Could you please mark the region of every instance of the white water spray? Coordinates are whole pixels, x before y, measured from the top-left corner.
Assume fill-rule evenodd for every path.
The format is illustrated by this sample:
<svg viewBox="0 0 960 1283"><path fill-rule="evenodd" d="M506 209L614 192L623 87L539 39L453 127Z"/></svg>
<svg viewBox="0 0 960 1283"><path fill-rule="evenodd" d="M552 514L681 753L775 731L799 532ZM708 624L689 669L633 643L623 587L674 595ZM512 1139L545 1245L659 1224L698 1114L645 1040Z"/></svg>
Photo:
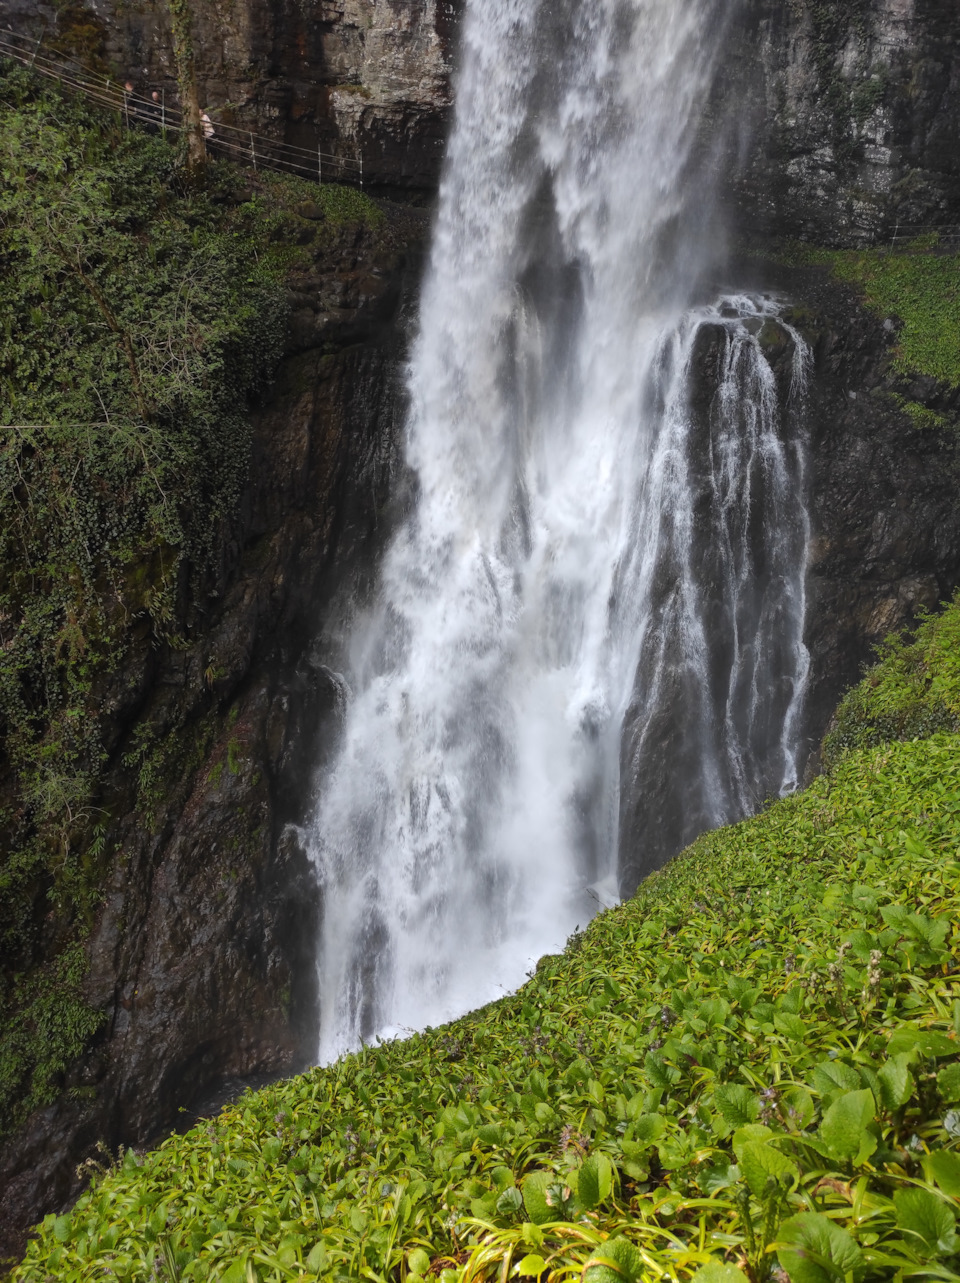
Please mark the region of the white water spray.
<svg viewBox="0 0 960 1283"><path fill-rule="evenodd" d="M438 1023L518 985L533 959L555 948L602 903L616 899L621 737L629 707L641 760L644 733L678 689L693 778L709 824L743 814L757 788L787 789L795 783L797 721L807 669L802 637L806 526L802 503L802 458L756 332L778 312L772 301L732 297L691 309L694 285L704 265L709 186L695 144L720 42L721 0L475 0L468 14L457 107L410 375L407 459L418 480L417 503L386 554L375 606L354 630L346 682L350 694L339 756L322 783L310 841L324 899L320 952L321 1060L328 1060L372 1036ZM704 329L720 336L721 369L704 423L689 393ZM707 617L697 532L705 519L721 541L713 556L716 638ZM804 375L803 348L794 335L793 398ZM707 457L693 457L699 430Z"/></svg>

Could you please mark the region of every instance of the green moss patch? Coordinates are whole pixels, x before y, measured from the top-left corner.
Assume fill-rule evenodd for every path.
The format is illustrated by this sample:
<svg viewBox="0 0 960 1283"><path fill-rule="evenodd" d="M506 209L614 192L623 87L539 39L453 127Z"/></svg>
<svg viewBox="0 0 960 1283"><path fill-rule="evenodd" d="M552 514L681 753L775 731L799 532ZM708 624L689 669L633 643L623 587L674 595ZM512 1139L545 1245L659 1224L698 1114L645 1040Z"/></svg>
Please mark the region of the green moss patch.
<svg viewBox="0 0 960 1283"><path fill-rule="evenodd" d="M832 250L795 245L788 252L789 261L821 264L829 268L834 276L858 288L870 310L884 317L897 317L901 323L895 364L896 371L905 376L930 375L952 388L960 387L960 254L941 254L929 238L903 250Z"/></svg>
<svg viewBox="0 0 960 1283"><path fill-rule="evenodd" d="M378 1046L244 1098L214 1119L144 1156L131 1152L66 1215L47 1217L15 1278L22 1283L103 1278L257 1280L498 1280L532 1278L608 1283L663 1278L728 1283L788 1278L797 1283L957 1277L960 1270L960 934L960 736L941 731L926 738L847 751L811 788L750 821L703 837L622 906L597 918L559 957L544 959L519 994L410 1041ZM907 646L891 649L862 689L879 717L903 686L948 703L955 698L959 605L939 625L925 623L910 662Z"/></svg>

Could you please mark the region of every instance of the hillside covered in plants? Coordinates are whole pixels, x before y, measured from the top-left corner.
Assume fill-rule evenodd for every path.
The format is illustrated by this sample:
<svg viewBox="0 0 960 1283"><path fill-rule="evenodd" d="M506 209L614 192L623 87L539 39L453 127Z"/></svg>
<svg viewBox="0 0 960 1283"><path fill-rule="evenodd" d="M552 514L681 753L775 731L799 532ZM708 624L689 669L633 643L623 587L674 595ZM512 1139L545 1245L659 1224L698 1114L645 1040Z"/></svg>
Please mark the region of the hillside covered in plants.
<svg viewBox="0 0 960 1283"><path fill-rule="evenodd" d="M371 1046L339 1063L253 1093L150 1154L126 1151L65 1216L47 1216L14 1278L19 1283L93 1278L249 1281L584 1279L588 1283L649 1279L813 1283L960 1278L960 619L959 599L907 641L895 640L841 707L824 749L830 768L810 788L742 824L704 836L624 903L569 940L564 955L544 958L519 994L411 1040Z"/></svg>
<svg viewBox="0 0 960 1283"><path fill-rule="evenodd" d="M960 1277L960 937L960 240L960 31L955 0L617 0L591 7L569 0L297 0L0 0L0 1267L25 1280L540 1280L814 1283ZM546 949L518 994L400 1043L379 1040L512 992ZM587 928L601 887L626 899ZM289 1075L359 1045L341 1064ZM192 147L175 132L190 106Z"/></svg>

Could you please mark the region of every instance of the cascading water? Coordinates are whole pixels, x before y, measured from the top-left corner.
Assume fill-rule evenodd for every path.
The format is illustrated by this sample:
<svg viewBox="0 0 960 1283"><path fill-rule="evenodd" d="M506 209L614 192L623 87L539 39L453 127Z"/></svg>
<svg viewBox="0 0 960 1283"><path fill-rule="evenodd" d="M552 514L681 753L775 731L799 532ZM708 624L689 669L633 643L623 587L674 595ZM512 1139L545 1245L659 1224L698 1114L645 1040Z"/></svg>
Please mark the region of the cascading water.
<svg viewBox="0 0 960 1283"><path fill-rule="evenodd" d="M407 457L418 483L416 503L385 556L376 602L353 630L345 680L349 693L339 756L322 781L310 841L324 898L320 951L321 1059L328 1060L371 1036L436 1023L517 986L528 967L616 894L622 728L629 707L638 762L645 760L642 728L672 715L705 824L721 822L796 781L797 721L807 665L802 639L805 544L801 448L757 332L767 323L792 340L789 400L802 394L804 351L769 301L729 296L711 307L690 307L709 244L707 163L695 146L728 5L717 0L476 0L468 12L456 115L411 366ZM691 393L703 333L713 333L718 375L704 420Z"/></svg>

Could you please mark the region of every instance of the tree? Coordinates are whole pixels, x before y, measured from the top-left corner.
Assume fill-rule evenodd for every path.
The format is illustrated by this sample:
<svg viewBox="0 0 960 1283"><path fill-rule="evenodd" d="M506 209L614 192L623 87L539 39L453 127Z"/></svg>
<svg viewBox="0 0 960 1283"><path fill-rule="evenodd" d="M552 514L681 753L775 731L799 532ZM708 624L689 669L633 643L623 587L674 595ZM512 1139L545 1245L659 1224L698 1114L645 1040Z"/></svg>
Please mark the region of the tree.
<svg viewBox="0 0 960 1283"><path fill-rule="evenodd" d="M206 162L206 148L196 81L192 35L191 13L189 0L169 0L177 76L183 118L187 171L196 177L203 172Z"/></svg>

